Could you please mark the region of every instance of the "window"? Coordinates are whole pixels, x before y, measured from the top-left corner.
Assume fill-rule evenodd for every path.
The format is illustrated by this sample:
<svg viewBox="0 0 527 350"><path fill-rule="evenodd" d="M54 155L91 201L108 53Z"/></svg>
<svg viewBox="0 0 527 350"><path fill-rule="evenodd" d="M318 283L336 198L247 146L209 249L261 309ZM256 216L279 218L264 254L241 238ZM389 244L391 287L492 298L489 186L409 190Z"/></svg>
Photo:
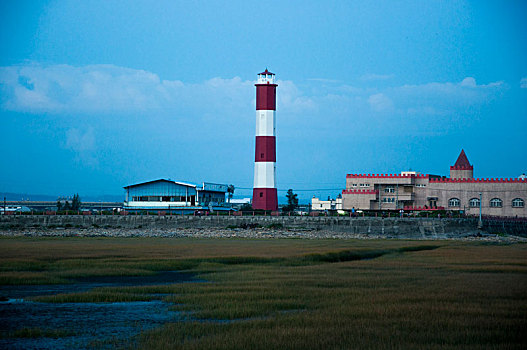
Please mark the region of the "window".
<svg viewBox="0 0 527 350"><path fill-rule="evenodd" d="M352 184L352 187L357 187L357 184Z"/></svg>
<svg viewBox="0 0 527 350"><path fill-rule="evenodd" d="M261 157L263 160L264 156L264 153L261 153Z"/></svg>
<svg viewBox="0 0 527 350"><path fill-rule="evenodd" d="M449 198L448 205L450 207L460 207L460 200L457 198L451 198L450 200Z"/></svg>
<svg viewBox="0 0 527 350"><path fill-rule="evenodd" d="M517 198L512 201L512 207L515 208L523 208L524 206L524 200L520 198Z"/></svg>
<svg viewBox="0 0 527 350"><path fill-rule="evenodd" d="M502 200L498 198L493 198L490 202L490 207L501 208L502 206Z"/></svg>
<svg viewBox="0 0 527 350"><path fill-rule="evenodd" d="M371 185L368 183L363 183L358 186L362 187L368 187Z"/></svg>
<svg viewBox="0 0 527 350"><path fill-rule="evenodd" d="M396 190L392 187L386 187L384 190L385 193L394 193L395 191Z"/></svg>
<svg viewBox="0 0 527 350"><path fill-rule="evenodd" d="M415 187L426 187L426 184L416 184Z"/></svg>
<svg viewBox="0 0 527 350"><path fill-rule="evenodd" d="M260 197L263 197L263 192L260 192Z"/></svg>
<svg viewBox="0 0 527 350"><path fill-rule="evenodd" d="M480 205L480 200L477 198L471 198L469 202L469 206L475 208L475 207L479 207Z"/></svg>

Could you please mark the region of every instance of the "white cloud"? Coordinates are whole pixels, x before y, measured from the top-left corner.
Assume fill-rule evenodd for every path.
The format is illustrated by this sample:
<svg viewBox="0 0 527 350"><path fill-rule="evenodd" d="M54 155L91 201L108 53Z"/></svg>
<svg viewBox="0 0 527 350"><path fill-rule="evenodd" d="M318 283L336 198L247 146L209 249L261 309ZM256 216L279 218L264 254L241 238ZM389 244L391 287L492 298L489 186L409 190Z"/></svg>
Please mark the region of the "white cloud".
<svg viewBox="0 0 527 350"><path fill-rule="evenodd" d="M319 78L309 78L306 80L311 81L312 81L324 83L338 83L341 81L333 79Z"/></svg>
<svg viewBox="0 0 527 350"><path fill-rule="evenodd" d="M11 67L0 67L0 109L37 114L44 112L67 115L88 116L124 115L131 124L146 121L138 115L148 115L151 121L155 119L155 125L164 125L176 121L180 122L177 127L182 128L197 125L215 130L226 125L231 129L238 127L241 122L248 127L255 102L254 81L244 80L239 77L225 78L216 77L203 82L190 84L177 80L164 80L152 72L109 65L93 65L78 67L63 65L46 66L37 64L25 64ZM304 132L317 131L311 124L321 120L328 121L324 125L328 130L335 125L339 130L345 130L352 122L359 124L368 121L375 112L377 117L404 116L415 123L422 116L434 116L436 120L448 122L465 114L475 113L482 106L499 96L506 87L505 83L499 81L481 85L472 77L467 77L458 82L433 82L422 84L385 87L337 84L321 84L318 79L299 86L292 81L278 81L277 107L282 123L288 122L305 128ZM79 130L68 133L68 148L89 154L89 141L95 134L76 134ZM390 75L383 76L370 74L364 78L389 79ZM96 132L100 134L98 125L94 125ZM72 127L79 127L72 122Z"/></svg>
<svg viewBox="0 0 527 350"><path fill-rule="evenodd" d="M125 68L112 65L92 65L80 67L65 65L44 66L37 64L0 67L1 108L12 111L36 113L42 112L61 113L125 113L150 111L154 110L159 113L179 111L184 114L189 111L213 112L219 109L238 110L254 105L254 82L236 77L229 79L216 77L201 83L189 84L176 80L161 80L158 75L147 71ZM281 81L280 86L279 103L283 109L294 113L309 108L314 108L313 101L303 95L292 81Z"/></svg>
<svg viewBox="0 0 527 350"><path fill-rule="evenodd" d="M364 81L373 81L386 80L394 78L396 76L393 74L379 74L367 73L369 74L364 74L360 79Z"/></svg>
<svg viewBox="0 0 527 350"><path fill-rule="evenodd" d="M77 128L73 128L69 129L66 133L66 137L65 148L74 151L76 154L76 159L77 161L89 166L98 166L98 160L96 156L96 144L95 135L93 127L88 127L87 129L83 130Z"/></svg>
<svg viewBox="0 0 527 350"><path fill-rule="evenodd" d="M392 100L382 93L378 93L370 96L369 95L368 102L373 111L378 112L382 112L389 111L393 109L393 104Z"/></svg>
<svg viewBox="0 0 527 350"><path fill-rule="evenodd" d="M418 85L405 85L391 89L390 92L396 102L396 105L409 111L433 111L433 114L443 114L463 110L468 107L480 106L490 101L500 94L507 85L501 81L478 85L476 81L473 77L467 77L458 83L447 82L443 83L434 82Z"/></svg>
<svg viewBox="0 0 527 350"><path fill-rule="evenodd" d="M523 88L527 88L527 77L525 77L521 79L520 82L520 88L525 89Z"/></svg>
<svg viewBox="0 0 527 350"><path fill-rule="evenodd" d="M459 85L461 86L468 87L477 87L476 80L472 77L467 77L463 79Z"/></svg>
<svg viewBox="0 0 527 350"><path fill-rule="evenodd" d="M280 81L280 79L277 83L279 86L279 91L277 94L277 109L279 109L285 113L300 113L307 110L315 110L316 106L315 102L311 98L304 96L295 84L291 81Z"/></svg>

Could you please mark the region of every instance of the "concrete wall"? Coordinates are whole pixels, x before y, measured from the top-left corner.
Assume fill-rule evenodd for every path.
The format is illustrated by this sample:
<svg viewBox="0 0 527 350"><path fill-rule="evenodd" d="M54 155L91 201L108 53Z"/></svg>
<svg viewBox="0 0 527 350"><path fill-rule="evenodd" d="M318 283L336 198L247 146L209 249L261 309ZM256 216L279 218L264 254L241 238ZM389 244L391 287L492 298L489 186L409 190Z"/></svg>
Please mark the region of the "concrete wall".
<svg viewBox="0 0 527 350"><path fill-rule="evenodd" d="M218 229L257 227L279 228L295 230L322 230L360 234L369 234L384 235L388 237L421 238L429 238L471 234L478 233L476 219L390 218L311 217L274 217L248 216L244 217L224 216L146 216L142 215L116 216L68 216L54 215L48 216L14 215L12 216L0 216L0 230L15 230L47 228L80 228L84 229L97 228L148 229L167 229L171 230L191 228L220 228ZM527 222L493 222L492 226L486 225L487 231L491 233L509 233L527 236Z"/></svg>

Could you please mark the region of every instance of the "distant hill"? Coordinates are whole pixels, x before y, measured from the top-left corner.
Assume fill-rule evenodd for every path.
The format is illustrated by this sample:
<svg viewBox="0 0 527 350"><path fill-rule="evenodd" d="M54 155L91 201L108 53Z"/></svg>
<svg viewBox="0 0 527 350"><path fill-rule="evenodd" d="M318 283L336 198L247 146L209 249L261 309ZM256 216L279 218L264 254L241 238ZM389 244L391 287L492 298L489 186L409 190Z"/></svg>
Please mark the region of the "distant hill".
<svg viewBox="0 0 527 350"><path fill-rule="evenodd" d="M3 201L5 196L7 201L18 201L22 200L37 201L56 201L59 195L50 195L34 194L20 193L0 192L0 201ZM96 202L100 201L105 202L120 202L124 201L124 195L111 195L113 194L105 195L96 195L98 196L90 195L83 196L82 194L79 194L81 201L86 202Z"/></svg>
<svg viewBox="0 0 527 350"><path fill-rule="evenodd" d="M54 195L31 194L23 193L0 192L0 197L1 201L3 201L5 196L7 201L18 201L22 200L39 201L56 201L58 196Z"/></svg>

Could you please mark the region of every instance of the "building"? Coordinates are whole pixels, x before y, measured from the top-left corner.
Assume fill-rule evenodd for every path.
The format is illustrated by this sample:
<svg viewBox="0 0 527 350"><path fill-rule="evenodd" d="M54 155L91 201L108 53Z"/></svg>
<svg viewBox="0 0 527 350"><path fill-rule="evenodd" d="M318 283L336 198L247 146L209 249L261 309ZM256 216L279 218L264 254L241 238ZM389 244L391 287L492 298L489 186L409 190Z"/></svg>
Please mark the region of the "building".
<svg viewBox="0 0 527 350"><path fill-rule="evenodd" d="M328 197L328 200L325 201L318 198L314 196L313 197L311 201L311 210L314 211L320 211L341 210L343 209L342 204L342 196L339 195L336 199L332 199Z"/></svg>
<svg viewBox="0 0 527 350"><path fill-rule="evenodd" d="M191 213L197 210L230 210L225 204L225 195L227 191L227 185L203 182L201 186L193 184L162 179L135 184L124 187L126 193L124 205L124 209L128 211L164 211L174 213Z"/></svg>
<svg viewBox="0 0 527 350"><path fill-rule="evenodd" d="M228 205L234 209L240 210L242 207L247 206L251 206L251 198L232 198L228 203Z"/></svg>
<svg viewBox="0 0 527 350"><path fill-rule="evenodd" d="M455 164L450 167L450 176L426 175L415 172L402 172L398 174L347 174L346 179L346 188L342 193L344 209L348 210L352 208L366 210L433 210L442 209L454 211L463 211L470 215L478 215L481 203L482 215L517 217L527 217L525 202L527 198L527 179L521 177L512 179L479 179L473 177L473 166L469 162L466 153L462 150Z"/></svg>
<svg viewBox="0 0 527 350"><path fill-rule="evenodd" d="M254 209L270 210L275 211L278 209L278 205L276 183L276 137L275 133L276 111L276 93L275 74L270 72L267 69L263 72L258 74L258 79L256 85L256 131L254 181L252 205Z"/></svg>

